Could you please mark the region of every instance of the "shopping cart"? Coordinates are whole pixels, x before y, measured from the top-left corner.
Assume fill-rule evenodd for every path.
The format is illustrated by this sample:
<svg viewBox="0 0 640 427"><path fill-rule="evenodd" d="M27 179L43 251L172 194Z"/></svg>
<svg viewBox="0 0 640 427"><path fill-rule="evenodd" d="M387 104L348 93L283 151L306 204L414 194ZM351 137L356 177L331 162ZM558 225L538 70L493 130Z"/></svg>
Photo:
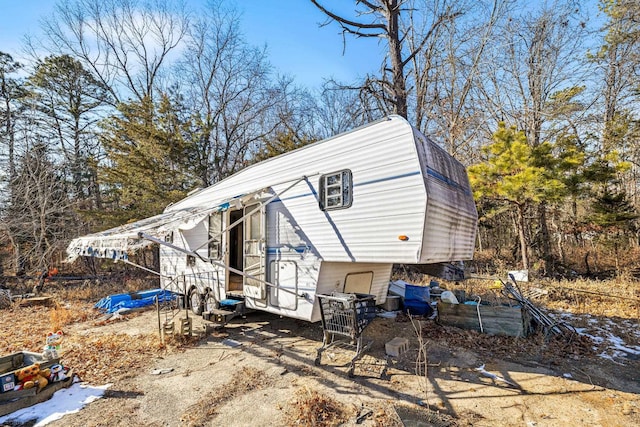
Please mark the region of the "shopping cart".
<svg viewBox="0 0 640 427"><path fill-rule="evenodd" d="M355 367L355 363L371 345L372 341L365 344L362 335L363 330L375 317L375 296L366 294L348 294L335 292L330 295L317 294L319 302L323 330L324 334L322 347L317 350L315 365L320 366L322 352L329 348L337 345L350 348L355 350L355 355L350 362L348 374L352 378ZM338 340L335 336L342 336L343 340Z"/></svg>

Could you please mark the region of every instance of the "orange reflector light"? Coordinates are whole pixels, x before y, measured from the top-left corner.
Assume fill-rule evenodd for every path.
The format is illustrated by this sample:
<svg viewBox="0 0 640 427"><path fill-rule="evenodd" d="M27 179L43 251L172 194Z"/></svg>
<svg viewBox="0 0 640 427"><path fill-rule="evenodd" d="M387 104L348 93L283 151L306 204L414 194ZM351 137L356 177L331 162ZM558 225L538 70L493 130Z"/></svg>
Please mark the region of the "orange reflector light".
<svg viewBox="0 0 640 427"><path fill-rule="evenodd" d="M409 237L405 235L402 235L398 236L398 239L402 241L408 241L409 239Z"/></svg>

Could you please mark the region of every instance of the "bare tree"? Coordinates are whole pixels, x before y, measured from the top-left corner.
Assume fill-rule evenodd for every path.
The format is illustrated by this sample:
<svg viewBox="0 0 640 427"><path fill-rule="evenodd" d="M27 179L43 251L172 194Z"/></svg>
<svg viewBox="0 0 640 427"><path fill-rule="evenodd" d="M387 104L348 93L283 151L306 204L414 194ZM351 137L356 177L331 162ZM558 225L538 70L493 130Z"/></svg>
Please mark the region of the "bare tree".
<svg viewBox="0 0 640 427"><path fill-rule="evenodd" d="M557 132L549 127L555 118L550 107L554 94L569 87L577 87L584 83L592 74L592 70L587 65L585 59L587 30L585 17L573 0L556 0L518 16L509 16L507 23L496 37L498 43L492 44L492 55L486 62L483 71L487 84L483 85L485 106L490 110L495 121L508 121L526 132L529 143L536 146L550 136L549 132Z"/></svg>
<svg viewBox="0 0 640 427"><path fill-rule="evenodd" d="M17 157L16 178L10 184L11 196L9 202L2 207L0 226L3 232L0 237L14 252L16 270L41 272L50 264L55 253L61 249L58 245L75 230L68 225L74 223L73 214L67 196L63 177L56 170L56 165L51 159L45 144L36 141L32 146L27 139L21 155Z"/></svg>
<svg viewBox="0 0 640 427"><path fill-rule="evenodd" d="M383 63L380 77L368 77L362 85L361 90L380 101L382 107L390 106L393 113L408 118L408 99L407 76L415 56L420 53L427 43L444 23L452 20L461 13L449 4L435 12L430 18L422 33L415 39L415 43L408 47L405 42L411 27L403 27L401 17L403 13L412 14L415 10L410 0L355 0L355 17L351 18L339 15L329 10L317 0L310 1L329 18L329 22L333 21L339 24L344 34L348 34L357 37L377 38L386 42L388 50L388 54Z"/></svg>
<svg viewBox="0 0 640 427"><path fill-rule="evenodd" d="M601 140L604 152L618 151L631 166L625 174L621 183L636 207L640 207L640 124L640 116L638 112L640 105L640 38L640 9L637 0L600 1L601 9L607 18L604 28L602 44L598 52L593 55L594 62L603 68L605 76L602 82L603 111L601 123L603 128Z"/></svg>
<svg viewBox="0 0 640 427"><path fill-rule="evenodd" d="M242 37L239 28L237 11L230 9L225 9L211 2L200 18L194 22L185 41L184 59L178 71L182 77L182 89L195 115L193 137L198 148L197 173L203 185L210 185L247 165L252 153L256 153L262 140L272 133L279 124L278 107L284 99L290 82L282 81L280 85L271 83L271 67L267 60L266 50L249 47Z"/></svg>
<svg viewBox="0 0 640 427"><path fill-rule="evenodd" d="M140 0L121 0L115 1L89 0L71 0L58 3L52 16L44 21L43 27L46 40L46 48L53 54L68 54L79 60L88 69L111 91L112 99L117 103L132 97L140 102L147 97L152 98L161 72L171 54L179 45L187 30L187 16L181 0L157 0L148 2ZM31 42L32 49L35 43Z"/></svg>
<svg viewBox="0 0 640 427"><path fill-rule="evenodd" d="M315 135L322 139L354 128L364 124L372 119L367 113L370 109L365 106L357 92L343 89L340 85L334 82L327 82L323 87L322 91L318 99L315 111L314 127L316 128Z"/></svg>
<svg viewBox="0 0 640 427"><path fill-rule="evenodd" d="M456 2L457 7L465 13L458 18L440 26L436 34L425 45L422 52L414 57L415 91L415 123L424 131L442 142L449 153L470 163L475 156L478 141L488 140L490 135L484 134L483 124L487 118L487 114L478 101L478 86L483 84L482 68L486 66L487 52L491 47L495 36L511 5L511 0L491 0L487 1ZM412 30L408 42L413 46L420 38L419 31L417 37ZM420 28L420 23L414 23L410 28Z"/></svg>
<svg viewBox="0 0 640 427"><path fill-rule="evenodd" d="M8 181L12 180L15 176L15 122L17 110L16 101L23 97L25 92L17 78L12 76L22 68L22 65L13 59L11 55L0 52L0 122L0 141L7 144L7 161Z"/></svg>

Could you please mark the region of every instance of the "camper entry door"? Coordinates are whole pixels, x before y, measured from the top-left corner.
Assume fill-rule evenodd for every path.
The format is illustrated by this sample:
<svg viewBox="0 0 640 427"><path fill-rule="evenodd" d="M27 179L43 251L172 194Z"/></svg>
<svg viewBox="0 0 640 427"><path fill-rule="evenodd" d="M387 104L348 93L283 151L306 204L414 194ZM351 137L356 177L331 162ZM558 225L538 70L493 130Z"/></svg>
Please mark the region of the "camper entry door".
<svg viewBox="0 0 640 427"><path fill-rule="evenodd" d="M265 279L265 260L266 240L265 225L266 209L263 205L259 210L250 215L245 217L243 254L244 262L244 273L248 275L264 281ZM266 300L266 284L260 281L245 276L244 281L243 292L245 296L259 300ZM259 207L255 204L245 207L245 215Z"/></svg>

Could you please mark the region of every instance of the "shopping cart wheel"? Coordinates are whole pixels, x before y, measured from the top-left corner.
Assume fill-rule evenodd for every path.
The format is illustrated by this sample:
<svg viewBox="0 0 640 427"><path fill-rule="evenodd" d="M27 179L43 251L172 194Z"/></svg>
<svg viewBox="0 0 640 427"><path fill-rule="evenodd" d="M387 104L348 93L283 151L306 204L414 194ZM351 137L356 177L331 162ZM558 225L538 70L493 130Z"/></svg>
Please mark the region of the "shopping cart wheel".
<svg viewBox="0 0 640 427"><path fill-rule="evenodd" d="M316 358L314 362L315 367L316 366L320 366L321 364L321 353L322 352L318 351Z"/></svg>
<svg viewBox="0 0 640 427"><path fill-rule="evenodd" d="M384 381L389 381L391 378L387 370L387 367L385 367L381 373L380 375L380 379Z"/></svg>
<svg viewBox="0 0 640 427"><path fill-rule="evenodd" d="M347 374L349 378L354 378L355 363L354 365L353 362L350 366L349 370L348 370Z"/></svg>

